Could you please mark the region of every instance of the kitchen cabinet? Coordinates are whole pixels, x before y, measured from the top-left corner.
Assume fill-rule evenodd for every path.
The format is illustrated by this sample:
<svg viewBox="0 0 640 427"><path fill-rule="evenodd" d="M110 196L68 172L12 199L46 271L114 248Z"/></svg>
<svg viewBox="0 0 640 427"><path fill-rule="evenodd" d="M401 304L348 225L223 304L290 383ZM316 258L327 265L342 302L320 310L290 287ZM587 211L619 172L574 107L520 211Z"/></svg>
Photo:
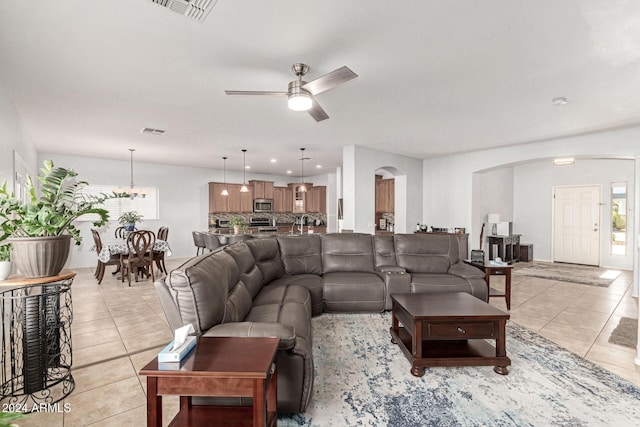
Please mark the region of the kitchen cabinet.
<svg viewBox="0 0 640 427"><path fill-rule="evenodd" d="M248 182L253 188L253 198L258 199L274 199L274 183L270 181L264 181L252 180Z"/></svg>
<svg viewBox="0 0 640 427"><path fill-rule="evenodd" d="M242 184L228 184L228 189L229 193L228 200L228 212L235 213L253 213L253 192L251 186L246 186L249 188L249 192L244 193L240 192Z"/></svg>
<svg viewBox="0 0 640 427"><path fill-rule="evenodd" d="M307 198L307 212L312 213L326 213L326 186L315 186L308 189Z"/></svg>
<svg viewBox="0 0 640 427"><path fill-rule="evenodd" d="M302 186L303 184L299 183L289 183L288 186L293 192L293 199L292 208L291 212L296 213L305 213L307 206L307 194L314 184L308 183L304 184L305 188L306 186L307 191L301 191Z"/></svg>
<svg viewBox="0 0 640 427"><path fill-rule="evenodd" d="M395 184L395 180L393 178L389 179L376 179L375 184L375 207L376 213L394 213Z"/></svg>
<svg viewBox="0 0 640 427"><path fill-rule="evenodd" d="M293 190L288 187L274 187L274 212L279 213L284 213L292 211L293 203Z"/></svg>
<svg viewBox="0 0 640 427"><path fill-rule="evenodd" d="M225 184L223 183L209 182L209 213L251 213L253 210L253 197L252 186L248 186L250 192L244 193L239 192L243 184ZM229 196L222 196L221 193L226 187L229 193Z"/></svg>
<svg viewBox="0 0 640 427"><path fill-rule="evenodd" d="M228 212L228 196L222 196L221 193L226 186L224 183L209 182L209 213L224 213Z"/></svg>

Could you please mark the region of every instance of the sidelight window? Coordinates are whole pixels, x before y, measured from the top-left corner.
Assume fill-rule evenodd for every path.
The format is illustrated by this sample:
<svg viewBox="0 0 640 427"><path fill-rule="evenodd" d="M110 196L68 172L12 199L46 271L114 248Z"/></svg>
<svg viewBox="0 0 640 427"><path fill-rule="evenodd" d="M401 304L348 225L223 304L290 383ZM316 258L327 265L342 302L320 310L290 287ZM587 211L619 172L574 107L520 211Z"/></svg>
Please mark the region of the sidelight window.
<svg viewBox="0 0 640 427"><path fill-rule="evenodd" d="M627 211L627 183L611 183L611 214L612 222L611 245L611 251L612 255L626 255L626 233Z"/></svg>

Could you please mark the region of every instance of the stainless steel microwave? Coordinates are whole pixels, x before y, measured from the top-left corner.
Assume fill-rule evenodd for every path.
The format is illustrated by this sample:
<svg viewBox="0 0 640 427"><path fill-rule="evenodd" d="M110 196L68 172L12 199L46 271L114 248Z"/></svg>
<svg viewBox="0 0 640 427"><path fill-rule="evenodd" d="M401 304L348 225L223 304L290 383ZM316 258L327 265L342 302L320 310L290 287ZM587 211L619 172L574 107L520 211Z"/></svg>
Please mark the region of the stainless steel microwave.
<svg viewBox="0 0 640 427"><path fill-rule="evenodd" d="M273 212L274 208L274 206L273 199L254 199L253 202L253 212Z"/></svg>

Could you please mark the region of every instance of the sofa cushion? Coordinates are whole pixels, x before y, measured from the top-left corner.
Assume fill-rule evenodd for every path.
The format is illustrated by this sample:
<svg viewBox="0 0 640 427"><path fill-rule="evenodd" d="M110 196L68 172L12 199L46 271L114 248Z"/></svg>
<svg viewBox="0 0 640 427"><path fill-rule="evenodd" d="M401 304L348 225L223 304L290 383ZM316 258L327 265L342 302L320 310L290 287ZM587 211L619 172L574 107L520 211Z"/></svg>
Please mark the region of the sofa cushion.
<svg viewBox="0 0 640 427"><path fill-rule="evenodd" d="M290 284L295 284L307 288L309 292L311 301L312 316L316 316L322 314L323 310L323 279L321 276L313 274L298 274L291 276L284 276L272 282L263 289L264 292L269 286L280 286Z"/></svg>
<svg viewBox="0 0 640 427"><path fill-rule="evenodd" d="M374 247L375 267L386 266L395 266L397 265L394 241L393 235L374 235Z"/></svg>
<svg viewBox="0 0 640 427"><path fill-rule="evenodd" d="M255 239L246 241L246 245L249 247L256 262L262 273L264 283L267 284L279 278L284 275L284 268L280 254L280 250L277 239L272 238L266 239Z"/></svg>
<svg viewBox="0 0 640 427"><path fill-rule="evenodd" d="M451 265L459 261L459 245L457 236L431 234L426 236L421 235L401 234L396 234L394 237L396 252L397 265L406 268L409 273L447 273Z"/></svg>
<svg viewBox="0 0 640 427"><path fill-rule="evenodd" d="M240 273L240 279L245 286L252 300L256 296L262 287L264 282L263 276L261 270L257 265L255 260L247 244L243 242L238 242L238 243L225 247L224 250L232 256L238 265Z"/></svg>
<svg viewBox="0 0 640 427"><path fill-rule="evenodd" d="M319 235L305 235L303 236L280 236L276 238L278 242L283 263L286 274L290 275L301 274L313 274L322 275L322 269L321 240Z"/></svg>
<svg viewBox="0 0 640 427"><path fill-rule="evenodd" d="M324 307L326 311L348 312L371 311L383 311L385 306L385 285L383 280L377 273L355 272L335 272L331 273L327 273L323 276L324 282Z"/></svg>
<svg viewBox="0 0 640 427"><path fill-rule="evenodd" d="M465 292L473 295L473 289L469 281L463 278L449 274L435 274L415 273L411 275L411 292L418 293L429 293L452 292Z"/></svg>
<svg viewBox="0 0 640 427"><path fill-rule="evenodd" d="M323 273L340 272L374 272L373 240L372 235L362 233L336 234L330 234L322 236Z"/></svg>

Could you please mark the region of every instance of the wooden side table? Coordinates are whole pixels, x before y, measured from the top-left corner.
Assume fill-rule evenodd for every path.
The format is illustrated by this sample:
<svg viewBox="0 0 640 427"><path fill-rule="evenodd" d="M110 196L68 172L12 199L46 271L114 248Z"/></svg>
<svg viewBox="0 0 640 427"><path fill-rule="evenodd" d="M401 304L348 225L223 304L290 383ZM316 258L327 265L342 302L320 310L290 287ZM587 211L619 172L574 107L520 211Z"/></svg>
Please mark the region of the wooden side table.
<svg viewBox="0 0 640 427"><path fill-rule="evenodd" d="M488 300L492 297L498 297L505 298L507 310L510 310L511 290L511 272L514 266L510 265L498 266L487 263L473 262L469 260L464 260L465 263L476 267L484 271L488 289ZM493 293L490 284L490 278L492 275L501 276L505 276L505 293Z"/></svg>
<svg viewBox="0 0 640 427"><path fill-rule="evenodd" d="M264 427L276 425L277 414L276 405L277 389L276 355L279 338L219 337L200 337L194 350L179 364L170 364L175 370L163 369L166 364L158 364L157 356L141 370L139 374L147 376L147 426L162 426L162 395L180 395L180 411L169 425L248 425ZM238 407L203 405L191 406L191 396L248 397L253 399L253 407L243 406Z"/></svg>

